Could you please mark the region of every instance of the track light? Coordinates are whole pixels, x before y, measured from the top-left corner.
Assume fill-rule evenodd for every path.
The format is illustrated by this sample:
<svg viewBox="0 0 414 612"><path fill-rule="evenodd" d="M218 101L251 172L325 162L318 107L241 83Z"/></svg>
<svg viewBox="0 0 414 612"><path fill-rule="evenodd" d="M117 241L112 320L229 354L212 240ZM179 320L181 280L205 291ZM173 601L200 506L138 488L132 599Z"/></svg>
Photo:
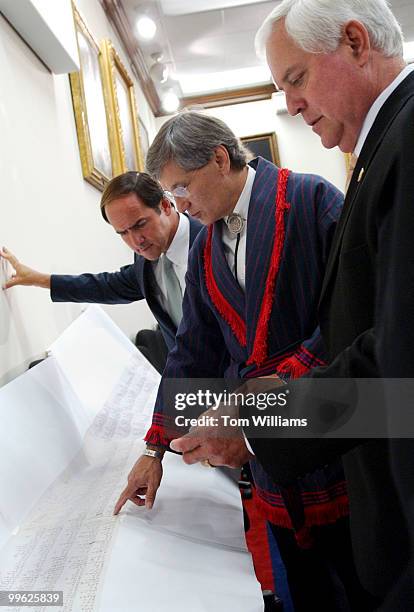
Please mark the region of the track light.
<svg viewBox="0 0 414 612"><path fill-rule="evenodd" d="M162 100L162 104L163 108L166 113L173 113L177 111L180 105L180 101L177 95L171 89L163 95Z"/></svg>
<svg viewBox="0 0 414 612"><path fill-rule="evenodd" d="M150 74L153 81L157 83L164 84L168 80L169 74L169 66L162 62L163 56L161 52L157 52L150 55L153 60L154 60L154 64L150 67Z"/></svg>
<svg viewBox="0 0 414 612"><path fill-rule="evenodd" d="M137 25L137 31L140 38L147 40L151 40L155 35L157 27L154 21L150 18L146 16L138 18Z"/></svg>

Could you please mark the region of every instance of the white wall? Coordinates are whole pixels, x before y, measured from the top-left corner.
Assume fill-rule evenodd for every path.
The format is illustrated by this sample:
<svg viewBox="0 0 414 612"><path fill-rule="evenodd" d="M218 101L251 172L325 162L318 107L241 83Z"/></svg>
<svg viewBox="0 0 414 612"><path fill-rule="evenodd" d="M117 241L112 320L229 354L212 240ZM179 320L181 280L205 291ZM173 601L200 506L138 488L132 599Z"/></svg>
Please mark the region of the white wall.
<svg viewBox="0 0 414 612"><path fill-rule="evenodd" d="M319 174L329 180L340 189L344 190L346 175L345 158L339 149L328 150L323 147L319 139L305 123L301 116L293 117L287 114L281 115L276 115L275 103L272 99L263 101L224 106L200 111L206 114L217 117L225 121L237 136L242 137L274 131L277 136L281 165L293 171ZM166 118L160 118L155 120L158 128L165 122Z"/></svg>
<svg viewBox="0 0 414 612"><path fill-rule="evenodd" d="M96 272L115 269L132 261L132 253L101 218L99 211L100 192L83 180L68 75L51 75L4 19L0 15L0 244L8 247L25 263L44 272L67 273ZM5 292L0 290L0 385L24 370L32 359L42 354L48 346L82 309L78 304L52 304L47 290L18 287ZM112 39L126 66L128 62L117 37L111 29L98 0L77 0L78 9L97 40L107 37ZM139 328L151 326L154 320L146 304L142 302L129 305L106 307L107 311L131 338ZM152 136L154 132L153 117L136 82L138 109Z"/></svg>
<svg viewBox="0 0 414 612"><path fill-rule="evenodd" d="M69 82L67 75L51 75L5 20L0 15L0 244L8 247L25 263L45 272L66 273L96 272L116 269L132 260L132 254L101 218L99 212L100 192L83 180ZM82 306L75 304L51 304L47 290L18 287L6 292L0 290L0 385L25 369L30 361L43 354L46 348L79 313ZM343 189L345 180L344 156L337 150L327 152L300 117L276 116L274 102L270 100L211 109L203 112L221 117L240 137L274 130L277 135L282 165L296 171L315 172L321 174ZM139 328L151 326L154 320L146 304L142 302L130 305L104 307L117 324L132 338ZM97 40L107 37L111 38L126 65L127 61L120 42L108 23L98 0L77 0L76 4L85 21ZM152 138L164 119L155 120L136 82L138 110ZM0 266L0 281L5 275Z"/></svg>

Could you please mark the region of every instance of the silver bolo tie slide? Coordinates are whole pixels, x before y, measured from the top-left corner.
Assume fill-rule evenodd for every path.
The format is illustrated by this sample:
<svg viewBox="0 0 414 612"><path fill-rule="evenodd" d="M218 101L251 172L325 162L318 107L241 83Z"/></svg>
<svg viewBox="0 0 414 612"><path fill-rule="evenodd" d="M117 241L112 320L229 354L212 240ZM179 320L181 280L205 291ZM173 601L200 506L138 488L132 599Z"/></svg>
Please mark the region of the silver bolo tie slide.
<svg viewBox="0 0 414 612"><path fill-rule="evenodd" d="M246 221L240 214L236 213L232 213L227 219L226 224L229 230L232 234L239 235L241 234L245 226Z"/></svg>
<svg viewBox="0 0 414 612"><path fill-rule="evenodd" d="M234 266L235 270L234 272L237 283L240 284L238 279L237 262L237 257L241 234L245 227L246 221L239 213L233 213L227 217L226 225L231 233L237 236L236 241L234 259Z"/></svg>

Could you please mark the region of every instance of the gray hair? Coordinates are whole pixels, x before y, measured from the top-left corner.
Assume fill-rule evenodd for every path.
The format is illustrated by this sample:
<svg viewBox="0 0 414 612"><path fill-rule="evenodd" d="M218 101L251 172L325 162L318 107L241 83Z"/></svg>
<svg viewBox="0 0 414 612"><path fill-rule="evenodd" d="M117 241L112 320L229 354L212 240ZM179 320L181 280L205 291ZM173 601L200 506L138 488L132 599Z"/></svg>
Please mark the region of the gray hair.
<svg viewBox="0 0 414 612"><path fill-rule="evenodd" d="M401 28L390 8L387 0L283 0L266 18L256 35L255 44L258 55L264 56L267 42L277 22L284 18L286 30L298 46L308 53L327 53L334 52L338 47L342 37L344 24L352 20L358 21L364 25L368 32L371 43L374 49L383 53L387 57L403 57L403 37Z"/></svg>
<svg viewBox="0 0 414 612"><path fill-rule="evenodd" d="M177 115L167 121L160 129L147 153L146 162L147 172L154 177L159 179L163 169L169 161L173 161L181 168L186 171L196 170L206 165L212 158L217 147L222 145L227 149L230 159L232 169L241 170L246 166L249 153L241 142L224 122L216 118L192 111L188 111Z"/></svg>

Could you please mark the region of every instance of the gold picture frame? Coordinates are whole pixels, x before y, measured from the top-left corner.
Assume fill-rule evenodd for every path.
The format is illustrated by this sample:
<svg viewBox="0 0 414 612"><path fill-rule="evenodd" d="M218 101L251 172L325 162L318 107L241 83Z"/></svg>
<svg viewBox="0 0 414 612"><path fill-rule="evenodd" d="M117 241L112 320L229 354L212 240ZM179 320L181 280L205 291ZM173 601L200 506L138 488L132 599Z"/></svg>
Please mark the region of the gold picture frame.
<svg viewBox="0 0 414 612"><path fill-rule="evenodd" d="M278 147L276 134L272 132L270 133L266 133L243 137L241 139L242 143L252 152L254 157L261 156L277 166L280 166L280 160Z"/></svg>
<svg viewBox="0 0 414 612"><path fill-rule="evenodd" d="M75 6L73 4L73 10L81 70L69 75L71 87L76 126L83 177L90 183L102 191L113 175L113 160L111 156L110 141L110 131L108 127L108 107L103 84L103 68L101 51L97 42L83 20Z"/></svg>
<svg viewBox="0 0 414 612"><path fill-rule="evenodd" d="M141 151L143 162L144 168L146 163L146 158L150 145L150 140L148 131L140 116L138 118L139 134Z"/></svg>
<svg viewBox="0 0 414 612"><path fill-rule="evenodd" d="M104 85L113 127L110 132L110 143L112 154L114 176L124 172L136 170L144 171L144 161L140 143L134 84L111 41L106 39L102 41L101 48L104 70Z"/></svg>

